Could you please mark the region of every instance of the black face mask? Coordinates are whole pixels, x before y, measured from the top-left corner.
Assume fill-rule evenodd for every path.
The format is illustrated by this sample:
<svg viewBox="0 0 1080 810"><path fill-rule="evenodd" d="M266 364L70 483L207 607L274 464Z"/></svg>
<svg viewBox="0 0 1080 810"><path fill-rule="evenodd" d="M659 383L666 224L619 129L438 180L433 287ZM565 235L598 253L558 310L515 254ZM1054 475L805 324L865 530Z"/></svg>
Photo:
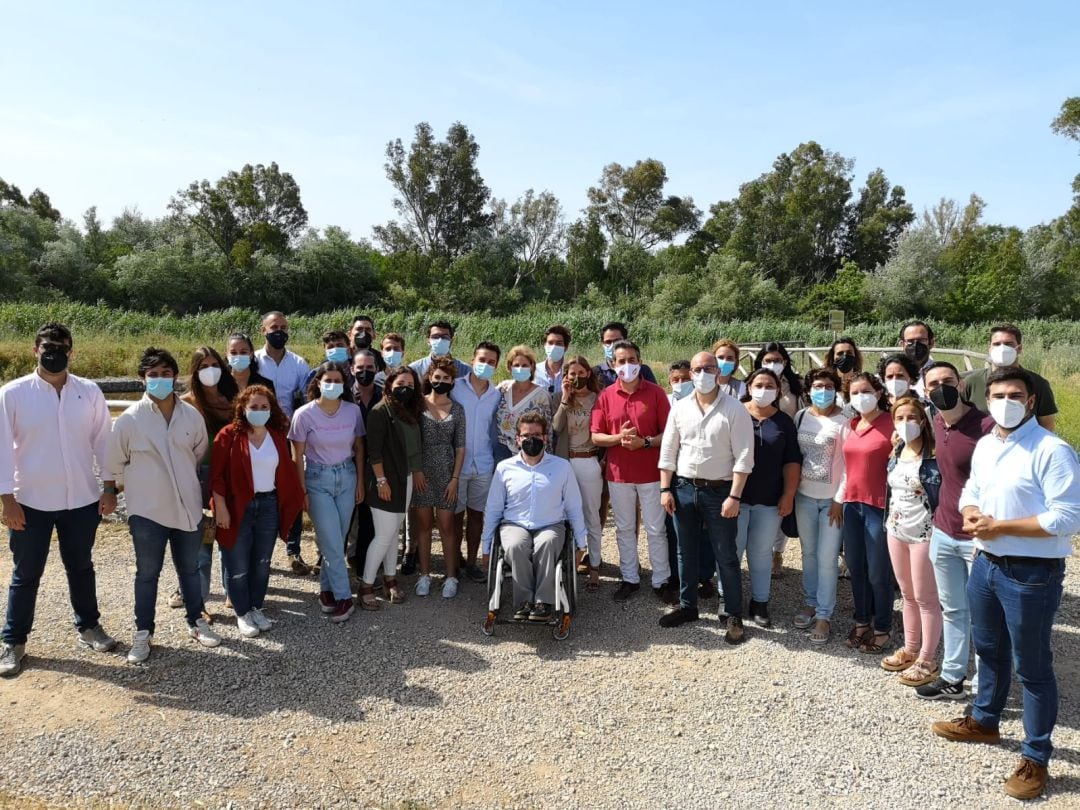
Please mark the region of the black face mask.
<svg viewBox="0 0 1080 810"><path fill-rule="evenodd" d="M848 354L842 354L836 356L834 359L834 366L840 373L847 373L854 370L856 363L855 356Z"/></svg>
<svg viewBox="0 0 1080 810"><path fill-rule="evenodd" d="M376 374L375 370L365 369L355 372L354 376L358 384L362 386L370 386L374 381Z"/></svg>
<svg viewBox="0 0 1080 810"><path fill-rule="evenodd" d="M528 456L533 457L539 456L544 451L544 440L536 436L531 436L522 439L520 443L522 451Z"/></svg>
<svg viewBox="0 0 1080 810"><path fill-rule="evenodd" d="M266 339L269 345L276 350L280 350L284 348L287 342L289 337L288 333L282 330L277 330L267 334Z"/></svg>
<svg viewBox="0 0 1080 810"><path fill-rule="evenodd" d="M921 366L926 361L929 356L929 347L925 344L921 342L916 342L905 347L905 354L915 362Z"/></svg>
<svg viewBox="0 0 1080 810"><path fill-rule="evenodd" d="M960 401L960 393L958 388L952 385L944 384L930 391L929 397L932 404L940 410L945 411L950 411L957 407Z"/></svg>
<svg viewBox="0 0 1080 810"><path fill-rule="evenodd" d="M431 384L432 391L440 395L444 395L450 392L453 387L453 383L443 381Z"/></svg>
<svg viewBox="0 0 1080 810"><path fill-rule="evenodd" d="M39 354L39 362L41 366L46 372L54 374L60 373L66 369L68 365L68 352L57 349L50 349Z"/></svg>
<svg viewBox="0 0 1080 810"><path fill-rule="evenodd" d="M365 332L358 332L354 338L354 344L357 349L368 349L371 345L371 337Z"/></svg>
<svg viewBox="0 0 1080 810"><path fill-rule="evenodd" d="M397 401L404 405L407 405L413 401L414 393L414 389L411 387L402 386L391 390Z"/></svg>
<svg viewBox="0 0 1080 810"><path fill-rule="evenodd" d="M588 382L587 378L583 377L575 378L572 384L574 388L579 390L585 388Z"/></svg>

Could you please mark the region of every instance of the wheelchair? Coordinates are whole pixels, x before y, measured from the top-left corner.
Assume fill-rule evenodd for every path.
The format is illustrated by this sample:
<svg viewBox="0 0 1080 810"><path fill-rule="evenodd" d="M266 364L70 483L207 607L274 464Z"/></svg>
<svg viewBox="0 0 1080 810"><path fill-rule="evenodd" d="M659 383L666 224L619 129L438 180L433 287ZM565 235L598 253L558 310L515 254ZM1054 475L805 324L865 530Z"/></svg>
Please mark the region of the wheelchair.
<svg viewBox="0 0 1080 810"><path fill-rule="evenodd" d="M499 619L499 614L504 588L514 588L508 578L510 574L510 562L506 557L499 535L496 531L489 557L487 580L487 615L482 626L482 632L487 636L494 635L496 623L519 624L534 624L550 627L554 639L561 641L568 638L578 602L577 581L575 557L575 545L570 527L566 526L565 539L556 570L555 601L552 612L552 618L545 623Z"/></svg>

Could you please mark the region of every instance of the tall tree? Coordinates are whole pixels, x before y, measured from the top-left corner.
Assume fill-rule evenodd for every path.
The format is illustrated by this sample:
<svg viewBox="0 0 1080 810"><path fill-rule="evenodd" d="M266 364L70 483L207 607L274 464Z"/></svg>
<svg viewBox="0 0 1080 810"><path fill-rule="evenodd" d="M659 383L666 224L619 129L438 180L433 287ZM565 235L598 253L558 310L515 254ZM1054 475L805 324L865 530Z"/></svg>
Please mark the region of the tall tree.
<svg viewBox="0 0 1080 810"><path fill-rule="evenodd" d="M664 196L664 187L667 181L666 168L660 160L650 159L637 161L633 166L625 167L615 162L604 167L598 186L588 188L589 213L596 215L611 242L622 241L650 249L663 242L670 242L678 235L696 230L700 223L701 212L695 206L692 197Z"/></svg>
<svg viewBox="0 0 1080 810"><path fill-rule="evenodd" d="M605 272L604 259L607 243L600 226L598 214L592 213L585 218L575 221L569 228L567 234L567 273L571 280L575 297L586 289L590 283L600 280Z"/></svg>
<svg viewBox="0 0 1080 810"><path fill-rule="evenodd" d="M416 248L430 256L457 257L490 233L493 217L485 210L490 194L476 166L479 146L464 124L456 122L449 128L445 141L437 141L429 123L422 122L416 126L414 139L407 152L400 139L389 142L386 151L386 175L397 193L392 203L401 220L374 227L375 238L392 252Z"/></svg>
<svg viewBox="0 0 1080 810"><path fill-rule="evenodd" d="M859 266L871 269L885 263L894 251L899 237L915 218L914 210L905 198L905 190L900 186L891 186L883 171L879 168L871 172L856 201L849 208L845 230L844 257Z"/></svg>
<svg viewBox="0 0 1080 810"><path fill-rule="evenodd" d="M526 279L535 275L538 268L544 263L562 252L565 246L566 226L563 220L561 204L552 192L546 190L537 194L530 188L517 201L508 206L505 200L496 199L492 201L495 235L508 236L516 242L518 263L512 286L517 287Z"/></svg>

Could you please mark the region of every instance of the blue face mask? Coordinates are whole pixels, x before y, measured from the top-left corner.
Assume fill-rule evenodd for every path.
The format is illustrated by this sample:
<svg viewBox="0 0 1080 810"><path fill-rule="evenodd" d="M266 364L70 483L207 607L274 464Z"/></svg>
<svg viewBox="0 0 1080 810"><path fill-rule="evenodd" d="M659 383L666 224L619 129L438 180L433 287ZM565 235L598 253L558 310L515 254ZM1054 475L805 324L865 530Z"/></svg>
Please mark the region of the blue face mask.
<svg viewBox="0 0 1080 810"><path fill-rule="evenodd" d="M729 360L718 361L719 375L723 377L731 375L735 369L736 363Z"/></svg>
<svg viewBox="0 0 1080 810"><path fill-rule="evenodd" d="M327 361L335 363L344 363L348 361L349 357L348 349L344 347L334 347L325 350L327 351L325 352Z"/></svg>
<svg viewBox="0 0 1080 810"><path fill-rule="evenodd" d="M519 382L529 381L533 373L531 368L527 367L511 367L511 376L514 381Z"/></svg>
<svg viewBox="0 0 1080 810"><path fill-rule="evenodd" d="M174 379L170 377L159 377L149 378L145 378L145 391L152 397L159 400L163 400L169 397L173 393L174 387Z"/></svg>
<svg viewBox="0 0 1080 810"><path fill-rule="evenodd" d="M388 367L395 368L401 365L403 353L397 350L384 351L382 355L384 362Z"/></svg>
<svg viewBox="0 0 1080 810"><path fill-rule="evenodd" d="M672 391L676 399L682 399L694 390L693 381L681 381L679 382L672 383Z"/></svg>
<svg viewBox="0 0 1080 810"><path fill-rule="evenodd" d="M323 397L330 400L335 400L341 397L344 387L342 383L333 383L324 381L320 383L320 392Z"/></svg>
<svg viewBox="0 0 1080 810"><path fill-rule="evenodd" d="M476 377L482 380L489 380L493 378L495 371L494 366L480 362L473 363L472 372Z"/></svg>
<svg viewBox="0 0 1080 810"><path fill-rule="evenodd" d="M246 370L250 367L251 361L250 355L228 355L228 364L233 371L242 372Z"/></svg>
<svg viewBox="0 0 1080 810"><path fill-rule="evenodd" d="M449 354L451 343L449 339L443 338L428 340L431 348L432 355L437 356L444 356Z"/></svg>
<svg viewBox="0 0 1080 810"><path fill-rule="evenodd" d="M823 409L832 405L835 400L835 391L831 389L812 389L810 395L811 401L814 406Z"/></svg>
<svg viewBox="0 0 1080 810"><path fill-rule="evenodd" d="M608 345L604 345L603 348L604 355L606 360L610 362L613 358L614 354L614 344L610 344Z"/></svg>
<svg viewBox="0 0 1080 810"><path fill-rule="evenodd" d="M547 358L553 362L558 362L562 360L565 354L565 349L563 346L555 345L546 345L545 350Z"/></svg>
<svg viewBox="0 0 1080 810"><path fill-rule="evenodd" d="M259 410L245 409L245 415L247 420L250 425L256 427L262 427L266 425L270 419L271 411L267 410Z"/></svg>

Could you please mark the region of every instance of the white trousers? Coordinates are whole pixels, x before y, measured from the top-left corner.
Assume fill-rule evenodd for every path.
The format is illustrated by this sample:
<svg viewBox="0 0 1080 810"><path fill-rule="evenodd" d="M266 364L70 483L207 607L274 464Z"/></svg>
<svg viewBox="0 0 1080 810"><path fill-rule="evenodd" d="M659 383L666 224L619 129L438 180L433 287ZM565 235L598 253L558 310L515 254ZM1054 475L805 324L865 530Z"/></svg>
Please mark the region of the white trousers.
<svg viewBox="0 0 1080 810"><path fill-rule="evenodd" d="M399 533L406 514L390 512L373 506L371 510L374 530L374 537L369 545L366 555L363 576L364 584L371 586L375 581L379 566L383 565L385 578L393 578L397 574L397 558ZM406 503L411 502L412 486L412 476L408 475L406 481Z"/></svg>
<svg viewBox="0 0 1080 810"><path fill-rule="evenodd" d="M570 462L580 490L588 538L589 565L599 568L601 561L601 549L602 529L599 513L603 484L602 472L597 457L571 458Z"/></svg>
<svg viewBox="0 0 1080 810"><path fill-rule="evenodd" d="M652 571L652 586L656 588L665 584L671 575L664 518L665 513L660 504L660 483L658 481L645 484L634 484L609 482L610 501L615 523L621 576L626 583L637 584L640 580L636 525L637 507L640 503L643 526L647 537L649 558Z"/></svg>

